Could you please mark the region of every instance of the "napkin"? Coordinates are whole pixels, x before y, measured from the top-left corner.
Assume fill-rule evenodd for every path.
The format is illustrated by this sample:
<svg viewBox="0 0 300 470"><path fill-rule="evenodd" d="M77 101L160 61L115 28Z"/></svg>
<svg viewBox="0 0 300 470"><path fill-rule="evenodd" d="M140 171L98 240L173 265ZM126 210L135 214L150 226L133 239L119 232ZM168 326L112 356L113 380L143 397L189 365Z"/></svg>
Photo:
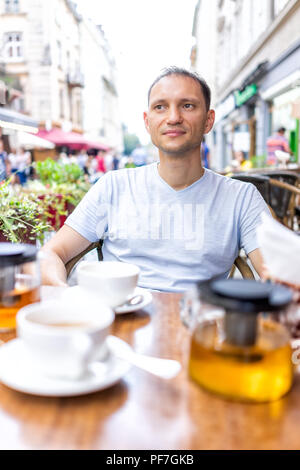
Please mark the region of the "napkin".
<svg viewBox="0 0 300 470"><path fill-rule="evenodd" d="M289 229L279 223L269 216L264 213L261 215L262 223L257 229L257 237L258 241L266 267L271 277L276 279L296 286L300 286L300 236L294 233Z"/></svg>

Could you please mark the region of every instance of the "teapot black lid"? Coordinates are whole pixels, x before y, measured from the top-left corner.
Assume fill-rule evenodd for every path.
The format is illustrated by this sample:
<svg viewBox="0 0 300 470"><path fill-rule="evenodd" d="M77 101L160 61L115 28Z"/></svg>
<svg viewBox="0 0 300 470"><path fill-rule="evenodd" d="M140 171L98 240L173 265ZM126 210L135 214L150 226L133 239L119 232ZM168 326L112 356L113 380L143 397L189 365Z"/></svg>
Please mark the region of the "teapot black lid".
<svg viewBox="0 0 300 470"><path fill-rule="evenodd" d="M262 311L272 311L281 310L291 303L293 295L291 290L285 287L280 285L252 280L232 279L214 280L198 284L198 288L202 299L211 304L224 307L227 310L244 313L258 313Z"/></svg>
<svg viewBox="0 0 300 470"><path fill-rule="evenodd" d="M0 267L4 267L18 265L36 260L37 256L37 248L33 245L22 244L4 243L0 243Z"/></svg>

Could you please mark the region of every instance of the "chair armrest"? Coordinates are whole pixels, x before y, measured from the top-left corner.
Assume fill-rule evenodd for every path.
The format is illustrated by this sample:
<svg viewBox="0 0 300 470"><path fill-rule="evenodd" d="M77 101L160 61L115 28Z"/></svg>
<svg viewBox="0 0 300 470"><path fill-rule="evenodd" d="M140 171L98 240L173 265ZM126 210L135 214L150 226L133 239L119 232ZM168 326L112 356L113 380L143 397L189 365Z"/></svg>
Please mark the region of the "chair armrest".
<svg viewBox="0 0 300 470"><path fill-rule="evenodd" d="M99 256L99 249L101 249L102 243L98 241L98 242L93 243L90 245L83 251L74 257L65 264L65 266L67 274L67 278L70 276L71 272L80 259L82 258L88 253L93 250L97 248L98 252L98 258Z"/></svg>
<svg viewBox="0 0 300 470"><path fill-rule="evenodd" d="M246 261L240 256L238 256L233 264L237 267L241 274L244 280L245 279L250 279L254 280L255 278L255 277L251 269Z"/></svg>
<svg viewBox="0 0 300 470"><path fill-rule="evenodd" d="M293 193L299 195L300 195L300 188L297 187L284 182L280 181L270 178L269 181L270 184L274 186L280 187L280 188L288 190Z"/></svg>

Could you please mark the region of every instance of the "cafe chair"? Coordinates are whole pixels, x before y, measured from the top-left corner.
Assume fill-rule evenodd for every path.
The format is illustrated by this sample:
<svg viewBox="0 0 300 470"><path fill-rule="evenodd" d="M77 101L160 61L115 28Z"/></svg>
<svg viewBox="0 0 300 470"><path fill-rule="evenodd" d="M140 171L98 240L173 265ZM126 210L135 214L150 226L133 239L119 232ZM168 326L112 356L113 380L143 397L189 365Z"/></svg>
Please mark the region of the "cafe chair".
<svg viewBox="0 0 300 470"><path fill-rule="evenodd" d="M274 211L277 219L283 224L292 230L295 230L295 222L295 218L297 218L296 207L297 199L300 195L300 189L298 186L287 183L273 177L269 179L270 183L270 188L271 190L270 195L271 199L270 201L270 205ZM299 230L299 219L298 222L298 226L296 230Z"/></svg>
<svg viewBox="0 0 300 470"><path fill-rule="evenodd" d="M99 261L103 261L102 249L103 241L104 240L100 240L100 241L93 243L86 249L73 258L67 262L65 266L67 274L67 279L75 267L80 260L87 254L93 250L97 249L98 259ZM240 272L244 279L255 279L251 269L245 260L239 256L235 261L230 273L229 277L233 277L236 267Z"/></svg>
<svg viewBox="0 0 300 470"><path fill-rule="evenodd" d="M79 261L87 254L92 251L96 249L97 250L98 258L99 261L103 261L102 249L103 241L104 240L100 240L97 242L93 243L86 248L88 249L86 249L74 257L65 264L65 266L67 274L67 279L70 275L73 270Z"/></svg>
<svg viewBox="0 0 300 470"><path fill-rule="evenodd" d="M274 218L281 223L294 231L295 225L295 219L300 211L296 211L297 195L300 196L299 177L293 173L271 172L259 174L236 174L231 177L234 179L254 184L268 205L271 213ZM298 231L300 220L298 217Z"/></svg>
<svg viewBox="0 0 300 470"><path fill-rule="evenodd" d="M263 175L270 178L270 205L274 211L277 219L282 223L289 228L294 229L295 213L297 191L293 191L299 186L299 176L292 172L273 170L274 171L264 172ZM282 184L276 184L278 183L284 183Z"/></svg>

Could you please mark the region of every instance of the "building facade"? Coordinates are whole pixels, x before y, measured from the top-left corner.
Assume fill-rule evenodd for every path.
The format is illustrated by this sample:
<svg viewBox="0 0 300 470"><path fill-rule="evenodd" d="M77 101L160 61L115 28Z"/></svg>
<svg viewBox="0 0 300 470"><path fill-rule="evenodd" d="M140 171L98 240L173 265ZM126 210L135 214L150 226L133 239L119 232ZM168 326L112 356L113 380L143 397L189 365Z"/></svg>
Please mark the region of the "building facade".
<svg viewBox="0 0 300 470"><path fill-rule="evenodd" d="M80 16L74 3L69 0L0 0L0 64L4 67L5 75L17 81L23 92L22 98L16 105L19 111L27 114L47 128L60 127L66 131L76 130L103 140L108 137L113 145L116 140L119 147L122 133L117 111L117 97L114 85L114 95L106 88L104 79L110 84L114 84L114 64L107 56L105 50L108 46L104 39L103 31ZM119 129L119 135L115 136L111 127ZM105 114L108 107L110 113Z"/></svg>
<svg viewBox="0 0 300 470"><path fill-rule="evenodd" d="M266 157L266 140L277 128L283 126L287 129L291 147L294 153L294 159L297 160L299 152L299 117L295 110L300 99L300 0L267 0L260 2L253 0L212 0L216 8L217 25L215 30L216 44L216 54L210 59L215 62L216 122L214 130L214 137L216 144L214 158L214 166L218 169L224 168L232 159L235 151L242 150L258 164L264 164ZM201 15L201 1L200 6L197 16Z"/></svg>
<svg viewBox="0 0 300 470"><path fill-rule="evenodd" d="M214 108L216 104L216 70L217 62L215 59L217 52L217 36L216 32L217 28L217 3L214 1L210 1L200 0L196 6L194 17L193 28L194 47L193 47L191 55L191 66L193 71L195 71L206 80L211 90L212 99L211 106ZM216 151L216 147L215 134L212 132L206 136L206 141L212 155L214 155Z"/></svg>
<svg viewBox="0 0 300 470"><path fill-rule="evenodd" d="M120 119L118 96L116 82L116 67L114 59L105 35L101 26L96 26L91 20L83 19L80 24L81 50L81 66L85 79L85 85L82 91L83 107L83 126L91 139L103 140L108 145L113 147L120 153L123 148L123 136L122 127Z"/></svg>

